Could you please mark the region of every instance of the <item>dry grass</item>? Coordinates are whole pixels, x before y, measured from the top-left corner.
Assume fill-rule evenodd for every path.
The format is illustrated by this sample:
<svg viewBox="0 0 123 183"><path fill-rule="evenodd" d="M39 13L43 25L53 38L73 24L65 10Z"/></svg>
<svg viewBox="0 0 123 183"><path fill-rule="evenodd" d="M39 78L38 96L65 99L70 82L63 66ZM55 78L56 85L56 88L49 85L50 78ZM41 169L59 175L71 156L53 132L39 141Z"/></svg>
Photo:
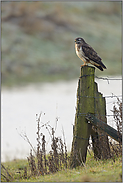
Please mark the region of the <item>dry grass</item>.
<svg viewBox="0 0 123 183"><path fill-rule="evenodd" d="M92 143L88 148L88 153L86 163L84 166L77 167L76 169L70 169L69 164L69 154L66 147L65 138L64 138L64 142L61 138L55 136L55 129L50 126L49 122L45 123L45 124L41 122L41 117L42 113L40 113L39 116L37 115L37 144L36 151L26 135L21 135L31 146L30 154L27 158L28 162L24 161L17 165L18 161L12 162L14 163L9 162L8 166L6 167L7 162L1 165L2 170L1 174L2 178L2 182L5 181L9 182L20 181L48 181L54 181L54 182L67 180L72 182L77 181L81 182L102 181L116 181L114 180L120 181L122 178L121 168L122 148L122 143L113 143L115 142L110 140L109 146L110 146L110 159L97 158L93 158L94 155L92 149ZM118 102L114 103L113 109L114 119L120 134L122 133L122 102L118 97L116 101ZM45 128L48 130L51 140L51 149L47 155L46 153L46 144L45 135L41 133L41 128ZM114 173L117 175L114 177ZM15 165L16 162L16 167Z"/></svg>
<svg viewBox="0 0 123 183"><path fill-rule="evenodd" d="M51 139L51 149L47 155L46 154L46 144L45 135L42 134L41 131L41 113L37 119L37 150L38 151L34 152L36 156L34 157L31 149L30 155L28 158L29 165L31 172L31 174L32 176L37 175L44 175L52 173L54 173L65 168L68 168L68 158L67 149L65 141L63 142L61 138L55 137L55 132L54 128L50 127L50 125L46 123L47 124L42 125L44 127L47 129L50 135Z"/></svg>

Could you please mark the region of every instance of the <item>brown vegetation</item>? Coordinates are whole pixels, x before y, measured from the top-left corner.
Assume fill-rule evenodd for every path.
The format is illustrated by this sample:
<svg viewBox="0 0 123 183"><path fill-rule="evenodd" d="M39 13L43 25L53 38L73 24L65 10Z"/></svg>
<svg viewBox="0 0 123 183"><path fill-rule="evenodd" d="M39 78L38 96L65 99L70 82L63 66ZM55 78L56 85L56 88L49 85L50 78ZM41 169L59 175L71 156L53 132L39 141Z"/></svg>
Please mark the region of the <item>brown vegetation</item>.
<svg viewBox="0 0 123 183"><path fill-rule="evenodd" d="M47 123L41 125L41 112L38 118L37 116L37 148L36 152L35 149L29 141L28 137L25 135L24 137L31 146L30 154L28 158L27 156L28 162L28 166L23 167L23 173L18 173L18 178L22 179L20 178L26 179L32 177L43 175L50 174L57 172L61 170L69 169L69 154L67 153L67 149L66 144L64 138L64 142L61 138L55 136L55 130ZM117 103L114 103L113 110L114 117L117 127L121 134L122 132L122 102L118 97L117 99ZM122 144L120 143L115 143L110 138L110 152L111 158L115 163L115 159L122 156ZM48 131L51 138L51 149L47 155L46 153L46 144L45 137L46 136L41 133L41 127L45 127ZM10 173L8 169L2 164L1 165L2 171L1 175L2 175L3 180L7 181L11 181L10 182L14 180L14 175ZM82 177L82 181L91 181L90 177L86 176ZM92 151L92 146L91 141L88 147L88 151L91 155ZM87 166L83 164L83 166L85 166L86 167ZM96 160L99 161L99 159Z"/></svg>

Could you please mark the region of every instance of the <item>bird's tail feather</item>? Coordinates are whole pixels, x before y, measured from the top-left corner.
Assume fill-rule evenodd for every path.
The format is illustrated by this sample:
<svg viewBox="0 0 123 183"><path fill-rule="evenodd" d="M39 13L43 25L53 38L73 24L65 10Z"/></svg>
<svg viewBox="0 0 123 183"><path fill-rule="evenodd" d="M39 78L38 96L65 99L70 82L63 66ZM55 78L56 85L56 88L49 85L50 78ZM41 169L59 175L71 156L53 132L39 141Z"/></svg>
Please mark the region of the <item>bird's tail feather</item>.
<svg viewBox="0 0 123 183"><path fill-rule="evenodd" d="M102 71L103 71L103 70L102 66L99 66L95 65L95 67L96 67Z"/></svg>
<svg viewBox="0 0 123 183"><path fill-rule="evenodd" d="M101 62L101 66L105 69L107 69L105 65Z"/></svg>

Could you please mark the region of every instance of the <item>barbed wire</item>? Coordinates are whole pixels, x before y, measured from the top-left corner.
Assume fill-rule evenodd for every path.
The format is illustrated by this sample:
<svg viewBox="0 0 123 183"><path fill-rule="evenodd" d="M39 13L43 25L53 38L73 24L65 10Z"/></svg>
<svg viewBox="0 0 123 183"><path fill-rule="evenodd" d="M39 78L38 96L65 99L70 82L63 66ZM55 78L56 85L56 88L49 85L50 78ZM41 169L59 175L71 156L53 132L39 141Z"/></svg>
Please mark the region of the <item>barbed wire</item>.
<svg viewBox="0 0 123 183"><path fill-rule="evenodd" d="M88 96L84 95L86 96L78 96L77 98L81 97L79 98L83 97L90 98L103 98L101 97L107 98L111 98L116 97L114 98L122 97L122 95L115 96L114 94L114 96L112 95L99 97L92 96Z"/></svg>
<svg viewBox="0 0 123 183"><path fill-rule="evenodd" d="M100 134L96 135L93 135L95 136L91 135L87 138L76 136L72 136L75 138L85 140L90 140L91 136L93 139L94 139L98 137L102 137L103 135L103 137L108 135L106 134L98 135ZM93 136L94 137L92 137L92 136Z"/></svg>
<svg viewBox="0 0 123 183"><path fill-rule="evenodd" d="M120 95L116 96L110 95L112 96L104 96L105 98L109 98L112 97L110 98L117 97L115 98L122 97L122 95Z"/></svg>
<svg viewBox="0 0 123 183"><path fill-rule="evenodd" d="M114 101L106 102L107 105L112 103L112 104L116 102L116 100L112 100Z"/></svg>
<svg viewBox="0 0 123 183"><path fill-rule="evenodd" d="M109 80L122 80L122 78L114 78L104 77L100 77L96 76L94 77L98 79ZM92 76L96 74L92 74L86 75L86 74L79 77L80 78L88 76Z"/></svg>
<svg viewBox="0 0 123 183"><path fill-rule="evenodd" d="M122 80L122 78L114 78L102 77L95 76L94 74L89 74L91 75L85 75L78 77L80 78L88 76L93 76L98 79L107 80L107 81L109 85L109 80Z"/></svg>
<svg viewBox="0 0 123 183"><path fill-rule="evenodd" d="M96 116L101 116L99 117L104 116L110 117L111 116L116 116L113 114L107 114L103 115L97 114L93 114ZM86 113L79 113L76 115L81 116L86 116L88 114Z"/></svg>
<svg viewBox="0 0 123 183"><path fill-rule="evenodd" d="M99 79L108 80L122 80L122 78L112 78L104 77L106 78L102 77L95 76L95 78Z"/></svg>
<svg viewBox="0 0 123 183"><path fill-rule="evenodd" d="M94 74L89 74L91 75L83 75L78 78L80 78L88 76L94 76Z"/></svg>
<svg viewBox="0 0 123 183"><path fill-rule="evenodd" d="M85 140L89 140L91 138L89 137L90 138L85 138L77 136L74 136L74 138L76 138Z"/></svg>

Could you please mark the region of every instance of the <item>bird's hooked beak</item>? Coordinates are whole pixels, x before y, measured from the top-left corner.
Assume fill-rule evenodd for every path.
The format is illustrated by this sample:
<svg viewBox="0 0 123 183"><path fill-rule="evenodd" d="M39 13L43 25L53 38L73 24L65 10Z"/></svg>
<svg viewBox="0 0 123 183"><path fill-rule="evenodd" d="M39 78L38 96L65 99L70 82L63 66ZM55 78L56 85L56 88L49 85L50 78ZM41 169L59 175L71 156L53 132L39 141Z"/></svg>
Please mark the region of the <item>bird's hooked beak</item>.
<svg viewBox="0 0 123 183"><path fill-rule="evenodd" d="M80 44L80 41L77 41L75 38L75 43L78 44Z"/></svg>
<svg viewBox="0 0 123 183"><path fill-rule="evenodd" d="M75 39L75 44L79 44L80 42Z"/></svg>

